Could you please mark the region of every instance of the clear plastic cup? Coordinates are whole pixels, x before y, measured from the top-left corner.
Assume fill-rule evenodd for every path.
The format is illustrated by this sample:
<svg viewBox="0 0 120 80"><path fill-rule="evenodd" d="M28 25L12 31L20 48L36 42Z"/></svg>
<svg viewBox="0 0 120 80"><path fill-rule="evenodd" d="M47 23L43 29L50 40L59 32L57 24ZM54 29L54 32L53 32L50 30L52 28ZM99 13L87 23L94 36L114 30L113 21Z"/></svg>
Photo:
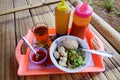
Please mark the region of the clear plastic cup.
<svg viewBox="0 0 120 80"><path fill-rule="evenodd" d="M49 36L48 31L48 26L44 23L39 23L35 24L32 28L32 32L33 32L36 39L38 43L42 46L46 45L48 41Z"/></svg>

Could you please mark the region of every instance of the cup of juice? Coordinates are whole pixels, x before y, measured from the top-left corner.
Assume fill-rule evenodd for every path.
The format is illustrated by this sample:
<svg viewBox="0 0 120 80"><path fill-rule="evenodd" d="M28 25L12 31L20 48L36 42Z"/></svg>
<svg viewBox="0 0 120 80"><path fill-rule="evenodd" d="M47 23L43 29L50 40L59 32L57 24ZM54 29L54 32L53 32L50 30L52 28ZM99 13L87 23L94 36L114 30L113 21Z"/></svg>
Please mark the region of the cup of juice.
<svg viewBox="0 0 120 80"><path fill-rule="evenodd" d="M32 27L32 31L35 37L37 42L42 46L45 46L47 44L49 36L48 31L48 26L44 23L38 23L36 24Z"/></svg>

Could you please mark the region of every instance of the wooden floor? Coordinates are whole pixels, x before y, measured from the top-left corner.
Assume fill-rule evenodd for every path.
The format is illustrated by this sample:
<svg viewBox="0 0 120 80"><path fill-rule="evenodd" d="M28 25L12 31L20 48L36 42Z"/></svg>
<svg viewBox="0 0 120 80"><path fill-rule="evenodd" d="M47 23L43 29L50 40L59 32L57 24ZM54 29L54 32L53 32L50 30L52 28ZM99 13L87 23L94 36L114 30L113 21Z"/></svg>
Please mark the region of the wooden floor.
<svg viewBox="0 0 120 80"><path fill-rule="evenodd" d="M23 36L27 33L28 29L32 27L33 25L34 24L40 22L45 22L50 27L55 27L54 9L56 5L56 3L52 3L54 4L44 5L44 6L31 9L29 9L12 13L0 16L0 80L120 80L120 53L113 48L110 43L105 40L101 34L97 32L97 31L91 24L90 26L91 30L99 37L104 44L105 50L110 51L113 53L113 58L104 58L105 71L101 72L85 73L79 73L69 74L71 73L65 74L44 75L34 76L18 76L17 74L18 66L19 66L17 61L15 57L15 49L18 43L22 36ZM47 1L45 2L52 1L60 1L58 0L0 0L0 11L2 11L14 8L25 6L29 4L32 5L40 3L42 1ZM24 54L26 49L26 47L27 46L23 45L22 53ZM72 10L72 12L74 11L74 7L67 1L70 6L71 6ZM72 14L71 15L72 17Z"/></svg>

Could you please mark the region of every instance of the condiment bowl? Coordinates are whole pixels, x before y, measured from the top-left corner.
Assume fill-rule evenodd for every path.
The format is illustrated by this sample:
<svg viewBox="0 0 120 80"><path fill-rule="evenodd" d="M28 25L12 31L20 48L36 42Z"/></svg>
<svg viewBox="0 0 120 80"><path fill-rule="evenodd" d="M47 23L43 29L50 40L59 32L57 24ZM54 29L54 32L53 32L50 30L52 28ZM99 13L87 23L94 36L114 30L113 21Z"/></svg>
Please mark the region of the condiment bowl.
<svg viewBox="0 0 120 80"><path fill-rule="evenodd" d="M87 42L79 38L74 36L67 35L65 36L60 37L55 40L54 41L51 45L50 50L50 58L53 64L59 69L65 72L72 73L79 72L83 70L89 65L91 57L91 54L87 52L84 52L84 63L81 65L75 68L71 69L67 67L63 66L61 66L56 58L55 59L54 53L56 50L57 48L58 50L58 45L62 43L63 40L68 39L74 39L78 42L78 46L79 44L81 48L89 49L88 44L86 43Z"/></svg>
<svg viewBox="0 0 120 80"><path fill-rule="evenodd" d="M33 63L39 65L37 64L42 64L46 62L48 54L47 50L46 49L41 47L37 47L36 49L35 47L36 52L40 54L40 55L37 60L36 58L35 60L36 56L35 58L36 54L32 51L31 50L30 55L29 58L30 56L30 61Z"/></svg>

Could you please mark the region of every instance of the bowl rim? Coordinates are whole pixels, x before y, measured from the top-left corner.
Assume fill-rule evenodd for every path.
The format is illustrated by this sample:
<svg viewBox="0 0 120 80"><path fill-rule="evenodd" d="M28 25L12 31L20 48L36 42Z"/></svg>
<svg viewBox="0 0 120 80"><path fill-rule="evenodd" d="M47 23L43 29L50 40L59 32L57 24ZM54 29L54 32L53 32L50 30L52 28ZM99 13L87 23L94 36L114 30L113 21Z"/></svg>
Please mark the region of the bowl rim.
<svg viewBox="0 0 120 80"><path fill-rule="evenodd" d="M69 35L64 35L66 36L62 36L54 40L50 47L50 53L49 51L50 57L50 58L53 64L59 69L66 72L72 73L79 72L86 68L89 64L90 63L91 55L89 52L85 52L85 57L86 55L85 59L85 63L79 67L78 67L74 69L69 69L59 65L54 56L53 53L55 50L60 40L62 41L64 37L65 38L70 38L74 39L72 38L76 39L79 44L84 48L89 49L89 47L86 41L83 40L77 37Z"/></svg>

